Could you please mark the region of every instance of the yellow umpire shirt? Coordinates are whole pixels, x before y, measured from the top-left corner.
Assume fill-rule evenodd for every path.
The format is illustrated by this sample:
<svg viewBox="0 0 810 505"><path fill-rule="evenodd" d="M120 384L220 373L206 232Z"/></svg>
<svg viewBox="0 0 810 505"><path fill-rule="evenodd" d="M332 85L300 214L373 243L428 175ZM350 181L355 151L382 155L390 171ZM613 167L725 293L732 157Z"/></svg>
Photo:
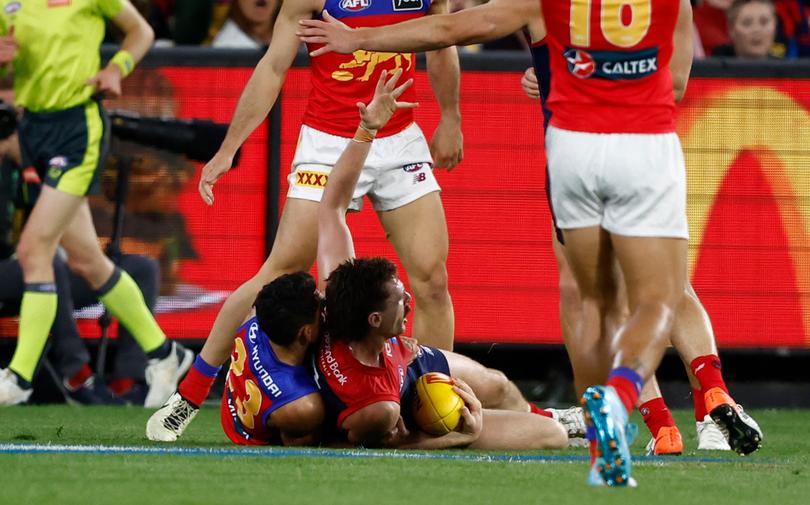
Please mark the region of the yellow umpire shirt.
<svg viewBox="0 0 810 505"><path fill-rule="evenodd" d="M16 104L34 112L48 112L67 109L87 102L95 91L85 82L96 75L100 68L100 58L99 49L104 37L106 21L120 13L124 5L124 0L0 0L3 7L0 17L0 34L7 35L13 26L13 35L19 46L13 63Z"/></svg>

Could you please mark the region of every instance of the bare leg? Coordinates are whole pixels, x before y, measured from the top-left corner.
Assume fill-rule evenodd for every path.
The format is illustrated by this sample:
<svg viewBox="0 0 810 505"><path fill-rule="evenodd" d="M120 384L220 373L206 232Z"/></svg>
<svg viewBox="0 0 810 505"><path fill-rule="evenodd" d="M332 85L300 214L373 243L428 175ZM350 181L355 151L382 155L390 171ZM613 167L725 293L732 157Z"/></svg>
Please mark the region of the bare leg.
<svg viewBox="0 0 810 505"><path fill-rule="evenodd" d="M432 192L398 209L378 213L379 218L387 234L408 274L408 278L416 301L413 334L421 343L446 350L452 350L454 335L454 315L452 302L449 292L446 265L448 250L448 235L444 212L438 192Z"/></svg>
<svg viewBox="0 0 810 505"><path fill-rule="evenodd" d="M614 260L613 274L615 279L604 279L603 283L606 290L614 289L616 295L605 295L603 301L592 299L582 300L577 283L565 257L565 249L553 234L553 247L559 270L560 312L563 339L573 368L575 392L579 397L589 385L603 383L606 379L610 368L603 358L610 353L610 338L603 338L603 334L614 335L627 318L626 297L620 270ZM603 314L605 318L604 325L600 320Z"/></svg>
<svg viewBox="0 0 810 505"><path fill-rule="evenodd" d="M52 188L48 186L42 186L42 191L22 233L17 248L17 255L23 270L24 279L27 284L53 282L54 278L52 263L58 244L65 230L69 225L82 203L85 199Z"/></svg>
<svg viewBox="0 0 810 505"><path fill-rule="evenodd" d="M686 277L687 241L683 239L667 238L643 238L612 235L611 240L626 282L631 317L619 333L613 345L616 350L613 366L631 368L645 379L649 379L657 368L669 341L676 312L683 297Z"/></svg>
<svg viewBox="0 0 810 505"><path fill-rule="evenodd" d="M549 418L533 414L500 410L483 409L483 428L479 439L469 448L484 450L522 450L545 449L561 449L568 446L568 436L562 425Z"/></svg>
<svg viewBox="0 0 810 505"><path fill-rule="evenodd" d="M687 284L685 293L678 310L672 333L672 343L683 361L691 387L700 390L700 384L692 372L690 364L696 357L717 354L716 342L710 318L701 303L691 284Z"/></svg>
<svg viewBox="0 0 810 505"><path fill-rule="evenodd" d="M521 412L529 412L529 405L515 384L508 379L501 371L495 369L487 368L481 364L465 356L449 351L442 351L449 364L451 376L457 377L467 383L472 389L485 409L507 410Z"/></svg>
<svg viewBox="0 0 810 505"><path fill-rule="evenodd" d="M308 272L314 261L317 248L317 216L318 202L299 199L288 199L284 208L271 254L257 273L231 294L221 308L200 354L207 363L213 366L221 366L228 358L232 350L234 337L238 328L246 319L258 293L263 286L282 274L303 270Z"/></svg>

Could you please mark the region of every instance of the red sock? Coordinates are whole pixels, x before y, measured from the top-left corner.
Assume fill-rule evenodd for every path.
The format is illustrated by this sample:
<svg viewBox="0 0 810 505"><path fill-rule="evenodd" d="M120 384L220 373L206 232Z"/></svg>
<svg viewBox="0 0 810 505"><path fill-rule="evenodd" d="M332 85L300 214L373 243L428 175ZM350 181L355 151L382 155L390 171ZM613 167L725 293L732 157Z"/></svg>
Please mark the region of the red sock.
<svg viewBox="0 0 810 505"><path fill-rule="evenodd" d="M702 422L708 413L706 407L703 394L700 389L691 388L694 408L695 421Z"/></svg>
<svg viewBox="0 0 810 505"><path fill-rule="evenodd" d="M611 376L607 382L607 386L613 386L617 393L628 413L632 412L639 396L639 392L634 382L621 376Z"/></svg>
<svg viewBox="0 0 810 505"><path fill-rule="evenodd" d="M202 373L193 366L178 387L178 391L180 395L195 406L199 407L208 396L211 388L217 377L210 377Z"/></svg>
<svg viewBox="0 0 810 505"><path fill-rule="evenodd" d="M597 454L597 441L595 440L589 440L589 446L590 462L592 466L596 460Z"/></svg>
<svg viewBox="0 0 810 505"><path fill-rule="evenodd" d="M120 378L112 380L108 385L108 388L117 396L121 396L127 393L132 389L135 384L135 380L131 378Z"/></svg>
<svg viewBox="0 0 810 505"><path fill-rule="evenodd" d="M691 370L698 380L701 386L700 390L704 393L713 388L718 387L728 394L728 390L723 379L720 360L717 355L701 356L693 360L690 364Z"/></svg>
<svg viewBox="0 0 810 505"><path fill-rule="evenodd" d="M675 423L670 411L661 396L648 401L640 405L639 409L644 421L653 437L656 437L661 427L674 427Z"/></svg>
<svg viewBox="0 0 810 505"><path fill-rule="evenodd" d="M554 418L551 412L547 410L537 407L534 403L530 402L528 402L530 407L530 412L536 414L546 417L550 418Z"/></svg>
<svg viewBox="0 0 810 505"><path fill-rule="evenodd" d="M92 370L88 364L84 364L78 372L71 377L67 379L67 386L73 391L79 389L93 374Z"/></svg>

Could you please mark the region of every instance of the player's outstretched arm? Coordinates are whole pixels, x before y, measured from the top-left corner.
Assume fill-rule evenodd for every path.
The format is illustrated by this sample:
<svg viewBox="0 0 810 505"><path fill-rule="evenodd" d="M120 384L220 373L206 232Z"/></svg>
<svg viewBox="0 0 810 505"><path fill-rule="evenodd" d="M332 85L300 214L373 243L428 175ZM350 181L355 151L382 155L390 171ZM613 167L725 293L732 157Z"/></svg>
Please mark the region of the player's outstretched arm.
<svg viewBox="0 0 810 505"><path fill-rule="evenodd" d="M354 256L354 252L351 234L345 220L345 215L351 202L353 193L376 133L388 122L396 110L403 108L415 108L418 104L397 100L412 83L410 79L398 86L398 81L403 72L399 68L392 76L383 71L377 84L373 99L368 105L357 103L361 119L355 137L349 143L331 171L319 206L318 217L318 241L317 262L319 275L324 279L340 264Z"/></svg>
<svg viewBox="0 0 810 505"><path fill-rule="evenodd" d="M238 103L225 138L218 152L203 169L198 189L202 198L209 206L214 203L213 186L231 167L236 152L246 139L267 116L278 96L289 68L294 60L300 43L296 35L299 20L311 17L314 12L318 12L322 5L318 0L295 0L283 2L273 29L273 42L258 64L243 91Z"/></svg>
<svg viewBox="0 0 810 505"><path fill-rule="evenodd" d="M323 21L311 19L301 21L299 32L301 40L310 43L322 43L323 47L311 53L312 57L329 52L350 53L359 49L395 52L423 52L458 45L467 45L489 41L504 37L521 29L539 14L539 0L492 0L485 4L450 14L434 15L376 28L351 29L324 11Z"/></svg>
<svg viewBox="0 0 810 505"><path fill-rule="evenodd" d="M693 60L694 47L693 39L694 33L691 4L689 0L680 0L680 5L679 16L673 37L673 54L670 63L670 67L673 83L674 96L676 101L680 101L685 94Z"/></svg>
<svg viewBox="0 0 810 505"><path fill-rule="evenodd" d="M112 22L125 34L121 45L121 49L111 60L107 66L87 81L88 85L93 86L96 92L108 96L116 97L121 95L121 82L134 68L152 46L154 39L154 32L147 22L129 2L124 2L121 11L112 18Z"/></svg>

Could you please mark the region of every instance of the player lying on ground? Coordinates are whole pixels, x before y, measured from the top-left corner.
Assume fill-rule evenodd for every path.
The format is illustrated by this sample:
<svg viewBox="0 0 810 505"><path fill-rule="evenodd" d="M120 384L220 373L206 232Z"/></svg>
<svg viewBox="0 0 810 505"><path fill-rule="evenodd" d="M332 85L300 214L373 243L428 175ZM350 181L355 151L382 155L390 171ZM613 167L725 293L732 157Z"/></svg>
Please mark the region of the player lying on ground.
<svg viewBox="0 0 810 505"><path fill-rule="evenodd" d="M316 20L304 20L299 34L306 43L324 45L312 53L315 57L330 51L349 52L358 49L393 51L414 49L425 50L455 44L477 43L498 38L525 28L532 35L533 56L544 55L543 72L548 75L548 50L545 44L546 31L539 2L535 0L494 0L483 5L451 14L389 26L384 31L376 29L351 30L324 13L325 22ZM707 414L728 405L734 405L722 378L710 323L692 288L688 287L676 314L672 341L687 366L694 389L698 432L707 434L699 442L706 448L725 448L722 440L711 436L715 432ZM566 339L579 392L588 384L604 382L609 367L595 366L589 350L593 348L592 339L600 340L601 324L586 324L596 312L588 310L589 299L583 300L560 247L554 247L561 267L561 312ZM683 444L653 379L642 393L643 411L655 438L654 450L661 452L680 452ZM678 26L674 34L674 51L671 63L673 85L676 97L680 98L685 90L691 63L691 38L688 2L683 1ZM753 441L762 435L755 423L738 408L729 426L722 426L724 436L731 439L731 445L740 453L750 452L759 445ZM595 328L596 332L591 338L572 335L578 318L583 316L586 327ZM627 317L621 316L613 326L618 328ZM614 312L624 314L627 310L625 296L624 307ZM572 288L572 293L562 292L565 286ZM612 296L617 301L621 296Z"/></svg>
<svg viewBox="0 0 810 505"><path fill-rule="evenodd" d="M300 273L281 277L264 288L256 302L256 318L243 325L233 344L232 362L223 401L223 424L230 438L238 443L312 443L315 435L308 427L306 433L285 431L285 427L299 429L319 424L320 418L318 403L311 394L316 387L310 378L311 372L302 367L307 347L317 333L317 306L314 285L297 288L309 274ZM515 386L500 372L488 369L461 355L432 348L418 346L414 340L402 340L412 353L419 355L410 368L406 362L401 372L412 381L427 371L434 371L432 363L439 363L438 369L468 380L486 407L517 411L502 415L515 420L514 413L531 430L540 425L556 436L560 425L547 418L552 412L538 409L526 401ZM151 440L174 441L182 433L197 411L197 406L207 397L218 369L200 370L199 360L167 404L152 416L147 425L147 435ZM492 448L533 448L543 441L542 437L519 437L514 433L512 438L489 437ZM553 412L565 425L571 435L581 435L583 426L577 409ZM512 423L513 430L523 430L525 426ZM399 375L395 392L399 402ZM380 107L373 104L369 107L373 112ZM513 445L496 445L505 440ZM323 231L328 234L332 228L327 226ZM371 370L372 375L385 370ZM393 268L390 263L384 262L386 268ZM500 416L488 411L487 416ZM354 369L353 373L369 371ZM318 268L326 268L323 262Z"/></svg>
<svg viewBox="0 0 810 505"><path fill-rule="evenodd" d="M354 188L377 132L399 108L412 108L417 104L396 101L411 84L411 79L396 87L402 71L396 71L389 79L385 70L377 85L374 99L368 107L358 102L361 120L353 141L346 148L332 171L319 208L317 265L320 273L330 272L325 281L325 332L315 356L315 364L326 407L327 428L354 445L420 448L473 447L483 449L559 448L568 445L564 427L550 418L528 412L528 405L515 390L518 403L513 410L490 410L489 406L505 407L506 398L482 393L479 403L463 381L476 379L476 374L464 374L453 354L418 345L415 340L399 337L404 330L410 299L391 262L383 258L355 258L351 234L345 219ZM408 401L413 389L413 381L423 373L437 371L452 375L462 373L456 391L465 398L468 407L462 410L462 429L438 437L428 435L409 424ZM474 362L466 360L466 366Z"/></svg>

